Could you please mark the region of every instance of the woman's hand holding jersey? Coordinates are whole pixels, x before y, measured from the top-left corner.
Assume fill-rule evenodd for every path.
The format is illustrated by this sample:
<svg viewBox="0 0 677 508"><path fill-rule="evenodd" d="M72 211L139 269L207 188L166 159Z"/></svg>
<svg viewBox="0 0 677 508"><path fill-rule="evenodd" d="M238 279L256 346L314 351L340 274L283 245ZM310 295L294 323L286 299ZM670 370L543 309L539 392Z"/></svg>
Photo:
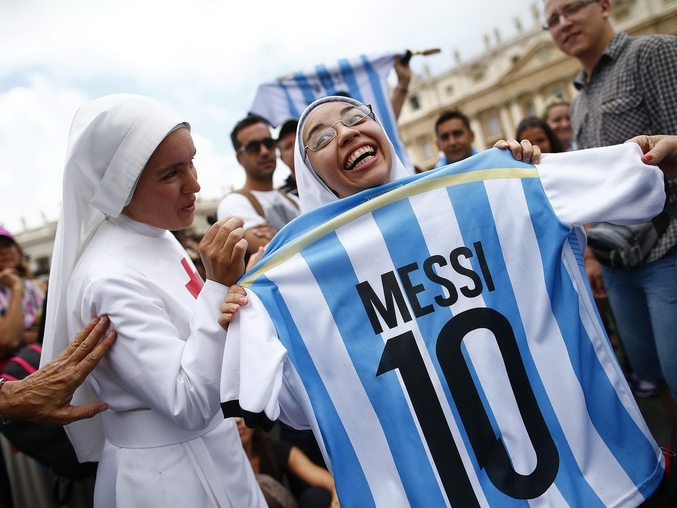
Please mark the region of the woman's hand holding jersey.
<svg viewBox="0 0 677 508"><path fill-rule="evenodd" d="M199 252L204 265L207 279L229 286L235 283L244 272L245 266L244 257L247 247L247 242L244 238L243 220L230 216L218 221L207 231L199 245Z"/></svg>

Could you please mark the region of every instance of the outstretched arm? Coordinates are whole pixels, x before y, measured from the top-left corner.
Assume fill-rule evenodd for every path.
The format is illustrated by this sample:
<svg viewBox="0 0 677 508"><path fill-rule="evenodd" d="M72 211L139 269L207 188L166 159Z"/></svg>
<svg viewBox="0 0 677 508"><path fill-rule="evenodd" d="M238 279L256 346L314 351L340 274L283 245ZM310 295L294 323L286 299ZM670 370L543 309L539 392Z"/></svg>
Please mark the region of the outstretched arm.
<svg viewBox="0 0 677 508"><path fill-rule="evenodd" d="M87 376L96 366L112 345L117 335L112 330L99 342L110 322L106 316L93 320L85 326L65 350L56 358L22 380L6 382L0 389L0 414L6 420L30 420L43 421L61 424L67 424L80 419L89 418L107 409L108 405L102 401L74 407L70 403L75 389L80 386Z"/></svg>

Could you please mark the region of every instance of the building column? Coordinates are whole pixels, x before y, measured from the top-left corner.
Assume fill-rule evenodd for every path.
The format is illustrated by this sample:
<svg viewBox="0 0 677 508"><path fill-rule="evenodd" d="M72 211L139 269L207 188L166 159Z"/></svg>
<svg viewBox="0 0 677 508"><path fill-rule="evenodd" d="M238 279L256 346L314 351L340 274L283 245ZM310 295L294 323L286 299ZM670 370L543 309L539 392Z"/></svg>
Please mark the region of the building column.
<svg viewBox="0 0 677 508"><path fill-rule="evenodd" d="M541 93L535 93L533 96L533 103L536 114L536 115L540 117L543 113L545 108L545 99Z"/></svg>
<svg viewBox="0 0 677 508"><path fill-rule="evenodd" d="M502 104L499 109L499 120L501 124L504 139L509 139L514 137L515 132L517 125L513 124L513 120L508 107Z"/></svg>
<svg viewBox="0 0 677 508"><path fill-rule="evenodd" d="M517 100L512 100L509 106L512 118L515 130L520 121L526 116L520 104Z"/></svg>
<svg viewBox="0 0 677 508"><path fill-rule="evenodd" d="M470 121L471 128L475 136L475 140L473 146L477 151L481 151L487 148L482 125L478 117L474 116L476 117L471 118Z"/></svg>

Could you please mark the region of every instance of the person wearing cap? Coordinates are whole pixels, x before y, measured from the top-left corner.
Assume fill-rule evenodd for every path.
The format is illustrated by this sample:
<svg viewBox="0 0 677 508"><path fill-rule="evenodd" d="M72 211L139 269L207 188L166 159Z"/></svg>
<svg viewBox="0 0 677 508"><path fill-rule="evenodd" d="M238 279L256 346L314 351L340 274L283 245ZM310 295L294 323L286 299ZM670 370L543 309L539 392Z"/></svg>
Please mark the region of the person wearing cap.
<svg viewBox="0 0 677 508"><path fill-rule="evenodd" d="M0 227L0 373L2 370L3 360L17 348L23 345L32 343L36 341L44 295L42 286L32 279L32 275L24 258L21 248L12 235L7 229Z"/></svg>
<svg viewBox="0 0 677 508"><path fill-rule="evenodd" d="M219 414L219 383L225 333L218 323L219 307L228 287L243 273L246 244L241 220L231 216L211 226L199 246L207 280L203 282L188 254L171 232L192 225L199 185L193 159L196 152L189 125L181 115L149 97L115 93L84 105L77 111L70 130L64 174L62 210L57 229L50 279L42 362L50 361L68 347L68 338L95 316L107 315L117 335L115 345L73 396L74 405L96 399L105 401L110 409L94 417L65 426L80 461L98 461L94 498L95 508L152 507L264 508L266 504L239 440L236 424Z"/></svg>

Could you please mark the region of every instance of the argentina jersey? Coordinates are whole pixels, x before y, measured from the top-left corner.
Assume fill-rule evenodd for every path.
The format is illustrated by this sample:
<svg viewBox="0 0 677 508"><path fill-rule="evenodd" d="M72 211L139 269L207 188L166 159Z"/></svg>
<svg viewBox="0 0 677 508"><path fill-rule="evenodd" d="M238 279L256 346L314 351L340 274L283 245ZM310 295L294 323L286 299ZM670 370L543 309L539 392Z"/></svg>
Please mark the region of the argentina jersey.
<svg viewBox="0 0 677 508"><path fill-rule="evenodd" d="M242 308L228 329L222 376L222 406L225 416L243 415L249 425L268 426L278 418L298 427L312 427L333 475L342 507L586 507L637 506L655 491L663 476L664 460L639 411L599 319L582 261L579 226L592 221L644 222L660 212L665 201L662 172L641 164L637 147L628 145L547 156L538 167L513 160L509 152L494 149L445 167L374 188L305 213L280 230L257 265L239 283L247 289L250 303Z"/></svg>

